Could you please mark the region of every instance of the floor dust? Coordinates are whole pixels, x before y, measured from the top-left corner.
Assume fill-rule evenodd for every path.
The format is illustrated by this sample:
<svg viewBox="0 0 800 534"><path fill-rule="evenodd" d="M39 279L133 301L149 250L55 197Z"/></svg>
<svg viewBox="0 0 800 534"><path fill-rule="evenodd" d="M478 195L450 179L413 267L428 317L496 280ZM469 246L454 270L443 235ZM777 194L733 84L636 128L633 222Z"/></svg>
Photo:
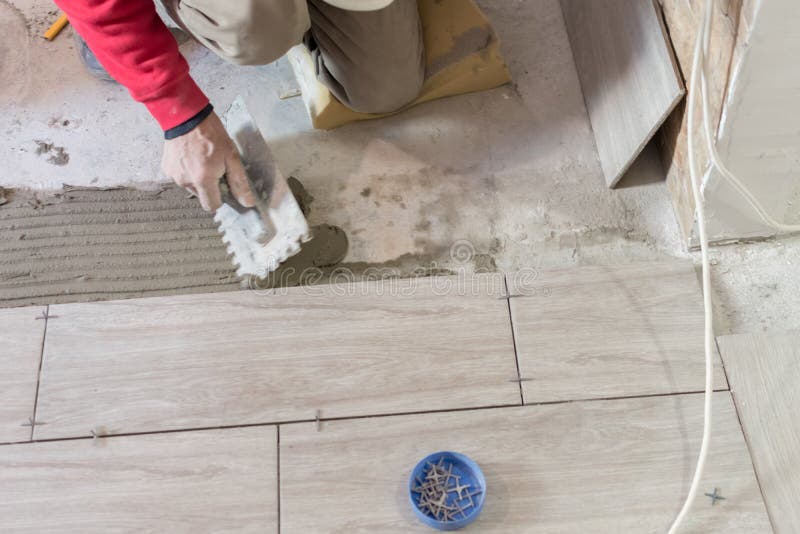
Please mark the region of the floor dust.
<svg viewBox="0 0 800 534"><path fill-rule="evenodd" d="M46 158L46 162L59 166L67 165L69 162L69 155L63 146L55 146L53 143L41 140L35 140L36 147L35 154Z"/></svg>

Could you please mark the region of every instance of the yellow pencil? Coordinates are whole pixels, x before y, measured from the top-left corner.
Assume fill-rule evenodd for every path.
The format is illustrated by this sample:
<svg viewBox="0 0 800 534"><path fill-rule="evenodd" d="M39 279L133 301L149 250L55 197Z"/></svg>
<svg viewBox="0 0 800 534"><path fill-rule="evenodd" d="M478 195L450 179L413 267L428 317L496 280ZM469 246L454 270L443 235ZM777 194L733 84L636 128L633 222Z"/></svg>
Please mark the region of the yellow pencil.
<svg viewBox="0 0 800 534"><path fill-rule="evenodd" d="M48 29L44 34L44 38L51 41L62 31L69 21L66 15L62 13L59 17Z"/></svg>

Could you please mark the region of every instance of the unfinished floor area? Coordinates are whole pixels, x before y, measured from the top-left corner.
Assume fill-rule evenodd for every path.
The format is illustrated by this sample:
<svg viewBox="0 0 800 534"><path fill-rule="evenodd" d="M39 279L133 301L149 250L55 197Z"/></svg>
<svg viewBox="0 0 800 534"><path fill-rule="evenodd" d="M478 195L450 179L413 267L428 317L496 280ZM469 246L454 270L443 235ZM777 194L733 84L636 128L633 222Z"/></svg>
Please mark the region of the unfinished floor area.
<svg viewBox="0 0 800 534"><path fill-rule="evenodd" d="M523 0L499 3L479 2L499 36L514 82L494 90L430 102L393 117L349 125L332 131L314 131L300 98L286 98L297 86L286 60L264 67L234 68L191 41L181 45L196 79L221 111L239 94L245 97L283 170L302 184L311 224L339 226L350 244L342 265L356 275L376 269L402 275L421 272L492 271L584 265L612 265L690 256L683 247L658 160L652 153L627 175L620 190L606 189L561 13L557 0ZM2 4L3 22L11 28L2 39L18 36L27 46L10 43L4 49L26 52L10 56L19 83L3 88L4 113L0 117L0 150L9 156L0 177L0 185L7 188L0 211L0 303L11 306L237 289L238 285L210 218L178 190L166 189L159 174L160 132L143 108L131 100L123 88L88 77L78 59L69 27L52 43L39 38L54 17L52 5L44 0L13 0ZM800 263L800 241L793 239L719 248L714 259L719 333L800 328L800 289L797 277L786 276ZM453 258L452 248L466 240L468 254ZM127 186L140 190L75 190Z"/></svg>
<svg viewBox="0 0 800 534"><path fill-rule="evenodd" d="M453 265L450 250L455 241L468 240L473 248L476 267L504 270L522 267L649 260L681 253L677 227L656 157L644 163L633 178L653 184L612 192L605 186L558 2L551 0L482 5L499 35L515 83L490 91L438 100L382 120L352 124L332 131L313 131L301 98L279 98L297 86L286 60L264 67L240 69L227 64L192 41L181 46L197 78L219 110L224 110L239 93L244 96L285 175L297 178L309 195L310 224L333 224L345 230L350 244L345 262L357 270L370 266L396 268L406 274L415 269L448 269ZM42 25L32 28L32 66L49 54L59 54L58 74L82 97L56 103L52 91L31 90L46 102L28 101L3 120L0 148L14 155L13 166L0 176L0 185L27 186L61 193L62 184L96 187L131 185L159 189L160 133L142 107L131 100L123 88L91 79L83 71L68 31L51 44L34 38ZM193 255L184 254L183 271L169 273L209 288L207 263L217 260L222 247L212 251L205 231L214 225L192 202L143 202L97 191L81 193L84 204L64 205L70 194L55 197L41 192L41 203L26 198L0 211L7 256L3 275L14 278L3 286L21 288L55 279L27 260L44 241L26 243L29 238L59 238L64 231L76 240L43 255L60 260L58 282L45 291L14 291L7 296L19 305L46 302L35 297L93 298L98 292L96 285L111 276L120 282L133 273L104 268L106 246L92 223L108 220L131 226L130 233L183 231L186 238L169 251L192 249ZM132 234L126 242L133 248L119 247L108 252L118 256L136 248L138 276L164 274L165 245L147 247L147 238ZM37 150L39 140L63 149L69 160L57 166L48 151ZM48 20L40 5L47 2L14 0L23 11ZM86 213L64 229L64 213ZM109 132L126 139L125 143L107 143ZM89 207L106 202L105 214ZM29 82L37 86L46 82L35 77ZM157 216L169 209L169 221ZM161 289L142 284L141 291ZM193 237L203 244L192 247Z"/></svg>

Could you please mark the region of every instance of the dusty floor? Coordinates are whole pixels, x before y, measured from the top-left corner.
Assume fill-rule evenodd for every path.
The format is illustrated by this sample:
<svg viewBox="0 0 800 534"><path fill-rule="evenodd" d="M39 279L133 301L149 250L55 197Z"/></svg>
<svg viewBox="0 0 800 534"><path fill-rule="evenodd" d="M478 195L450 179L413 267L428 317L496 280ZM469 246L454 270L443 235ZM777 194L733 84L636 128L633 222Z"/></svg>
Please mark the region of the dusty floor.
<svg viewBox="0 0 800 534"><path fill-rule="evenodd" d="M757 243L731 245L715 249L711 255L713 267L712 282L715 289L715 300L717 317L716 330L718 334L769 331L800 330L800 237L778 239Z"/></svg>
<svg viewBox="0 0 800 534"><path fill-rule="evenodd" d="M286 175L298 177L313 198L309 222L342 227L351 244L344 264L358 273L373 268L391 268L403 274L440 272L627 263L685 255L658 162L646 159L628 180L645 184L611 191L605 188L557 0L517 0L505 2L480 2L499 34L515 83L495 90L436 101L386 119L350 125L331 132L312 131L300 98L278 98L296 86L286 61L259 68L234 68L193 43L182 45L195 77L221 111L239 94L243 95ZM20 13L0 1L0 21L29 36L31 46L5 65L23 80L0 93L5 112L0 117L0 150L10 155L0 176L0 186L53 190L65 183L82 186L132 185L157 191L160 136L155 124L121 87L88 78L78 61L69 29L51 44L38 37L53 17L51 4L43 0L11 0ZM796 241L720 248L716 282L720 332L800 327L800 309L794 265L800 260L800 245ZM65 263L42 268L42 256L16 256L16 271L64 270L79 278L108 263L105 259L87 261L93 250L76 246L60 256ZM98 298L69 287L59 299ZM8 232L3 232L1 247L15 247ZM144 248L146 253L162 262L165 252ZM212 247L210 220L201 223ZM0 49L20 50L8 43L0 35ZM183 279L180 287L199 285ZM0 279L0 292L10 282ZM15 288L26 282L14 277ZM9 268L9 254L0 259ZM192 212L199 222L205 216Z"/></svg>

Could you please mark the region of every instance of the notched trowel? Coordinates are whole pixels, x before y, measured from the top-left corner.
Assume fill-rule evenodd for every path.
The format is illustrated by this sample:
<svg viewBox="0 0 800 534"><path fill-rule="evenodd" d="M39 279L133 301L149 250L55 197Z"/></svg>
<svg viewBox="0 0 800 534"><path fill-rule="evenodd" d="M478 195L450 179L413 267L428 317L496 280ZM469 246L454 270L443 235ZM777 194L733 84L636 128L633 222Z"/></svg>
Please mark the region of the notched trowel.
<svg viewBox="0 0 800 534"><path fill-rule="evenodd" d="M266 143L247 110L241 95L234 102L224 115L222 121L240 153L251 189L256 199L255 208L245 208L238 203L230 192L226 180L222 179L220 185L223 204L217 211L214 218L237 268L236 274L243 278L249 275L264 278L284 261L299 251L301 244L312 237L306 220L284 177L278 168Z"/></svg>

